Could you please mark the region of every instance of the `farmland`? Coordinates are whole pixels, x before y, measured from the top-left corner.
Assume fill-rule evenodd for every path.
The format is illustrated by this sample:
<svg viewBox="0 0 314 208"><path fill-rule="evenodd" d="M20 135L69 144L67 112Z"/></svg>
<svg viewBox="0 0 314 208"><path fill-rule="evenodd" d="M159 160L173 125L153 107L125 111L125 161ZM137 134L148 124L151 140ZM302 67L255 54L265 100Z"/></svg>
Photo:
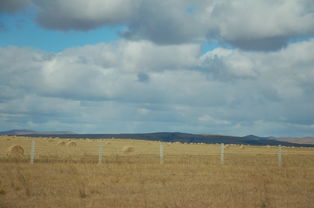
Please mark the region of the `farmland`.
<svg viewBox="0 0 314 208"><path fill-rule="evenodd" d="M164 162L160 165L159 151L160 143L151 141L110 139L69 139L16 137L0 136L0 207L128 207L217 207L296 207L309 208L313 206L314 200L314 148L306 148L282 147L282 167L278 166L277 155L278 147L271 146L225 145L224 165L220 160L220 144L197 144L163 143L164 151ZM21 157L13 157L9 151L18 144L24 151ZM34 165L29 162L32 140L36 141L36 149ZM104 147L103 160L99 164L99 147Z"/></svg>

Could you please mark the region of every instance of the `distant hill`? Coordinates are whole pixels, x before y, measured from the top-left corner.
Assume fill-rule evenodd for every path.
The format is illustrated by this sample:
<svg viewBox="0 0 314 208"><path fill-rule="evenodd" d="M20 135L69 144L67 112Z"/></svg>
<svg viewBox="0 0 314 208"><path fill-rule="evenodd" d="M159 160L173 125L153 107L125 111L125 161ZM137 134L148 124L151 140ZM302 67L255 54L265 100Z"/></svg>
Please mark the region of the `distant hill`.
<svg viewBox="0 0 314 208"><path fill-rule="evenodd" d="M243 137L246 138L257 139L268 140L272 140L276 138L274 137L261 137L254 135L248 135Z"/></svg>
<svg viewBox="0 0 314 208"><path fill-rule="evenodd" d="M75 132L65 131L41 131L43 132L39 131L28 130L22 129L23 130L17 129L12 129L14 130L4 131L0 132L0 135L59 135L76 134Z"/></svg>
<svg viewBox="0 0 314 208"><path fill-rule="evenodd" d="M275 140L281 141L294 143L303 144L314 144L314 137L306 137L302 138L278 138Z"/></svg>
<svg viewBox="0 0 314 208"><path fill-rule="evenodd" d="M265 140L275 140L285 142L300 144L314 144L314 137L305 137L301 138L293 137L284 138L268 137L261 137L253 135L248 135L243 137L246 138L256 139Z"/></svg>
<svg viewBox="0 0 314 208"><path fill-rule="evenodd" d="M233 144L256 145L269 145L276 146L274 145L291 146L297 146L314 147L314 144L301 144L293 143L285 141L281 141L275 140L271 138L261 137L250 135L243 137L234 136L218 135L207 135L195 134L176 132L162 132L152 133L130 134L78 134L70 132L38 132L23 130L11 130L4 133L12 133L6 135L18 135L22 136L43 137L73 138L91 138L95 139L106 138L132 139L136 139L154 141L171 142L194 143L216 144L217 143ZM0 134L4 134L1 131ZM16 134L11 134L15 132Z"/></svg>
<svg viewBox="0 0 314 208"><path fill-rule="evenodd" d="M4 131L0 132L0 135L20 135L31 134L35 134L36 132L37 131L27 130L22 129L24 130L12 129L14 130Z"/></svg>

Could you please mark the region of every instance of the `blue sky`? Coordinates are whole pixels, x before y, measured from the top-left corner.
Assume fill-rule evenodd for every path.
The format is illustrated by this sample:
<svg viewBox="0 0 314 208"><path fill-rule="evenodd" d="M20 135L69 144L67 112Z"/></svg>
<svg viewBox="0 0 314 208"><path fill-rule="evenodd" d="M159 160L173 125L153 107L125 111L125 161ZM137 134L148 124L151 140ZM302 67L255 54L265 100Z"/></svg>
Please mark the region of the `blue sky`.
<svg viewBox="0 0 314 208"><path fill-rule="evenodd" d="M48 30L40 27L37 23L32 20L36 17L34 9L27 8L14 14L1 13L1 22L3 26L3 30L0 34L1 44L2 47L12 46L25 47L29 47L52 52L58 52L69 48L100 43L116 41L120 39L120 34L125 30L125 26L122 25L118 26L104 26L91 31L60 31ZM202 48L201 52L205 53L219 46L218 42L216 41L202 43Z"/></svg>
<svg viewBox="0 0 314 208"><path fill-rule="evenodd" d="M226 0L216 1L200 0L186 1L170 0L166 1L116 0L91 0L87 2L82 0L14 0L0 2L0 130L15 129L28 129L48 131L58 130L71 131L82 133L114 133L171 131L241 135L254 134L262 136L314 136L314 98L313 94L314 64L314 3L310 0L298 1L290 0L284 1L240 0L236 3Z"/></svg>
<svg viewBox="0 0 314 208"><path fill-rule="evenodd" d="M0 14L1 20L2 25L4 25L4 29L0 34L1 43L0 44L4 47L8 46L29 47L52 52L58 52L68 48L87 45L91 44L95 44L103 42L109 42L114 41L119 39L119 32L125 28L122 26L108 27L104 27L98 28L94 30L86 32L76 31L60 31L48 30L41 27L35 22L33 20L35 17L34 11L31 9L26 9L25 11L21 11L14 14Z"/></svg>

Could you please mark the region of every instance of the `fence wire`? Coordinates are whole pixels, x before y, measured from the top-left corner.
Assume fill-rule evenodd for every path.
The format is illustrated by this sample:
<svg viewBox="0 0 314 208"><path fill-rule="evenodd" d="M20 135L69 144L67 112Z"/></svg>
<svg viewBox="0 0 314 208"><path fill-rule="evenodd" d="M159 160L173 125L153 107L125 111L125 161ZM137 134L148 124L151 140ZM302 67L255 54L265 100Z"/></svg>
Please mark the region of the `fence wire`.
<svg viewBox="0 0 314 208"><path fill-rule="evenodd" d="M171 164L175 163L190 164L212 164L237 165L246 164L244 165L289 166L314 166L314 148L279 147L277 146L254 146L225 144L222 149L221 144L192 144L157 142L136 140L116 139L72 139L50 138L39 138L0 136L0 162L31 162L32 158L32 141L36 142L33 151L33 157L34 163L45 162L78 162L99 163L103 164L110 163L152 163Z"/></svg>

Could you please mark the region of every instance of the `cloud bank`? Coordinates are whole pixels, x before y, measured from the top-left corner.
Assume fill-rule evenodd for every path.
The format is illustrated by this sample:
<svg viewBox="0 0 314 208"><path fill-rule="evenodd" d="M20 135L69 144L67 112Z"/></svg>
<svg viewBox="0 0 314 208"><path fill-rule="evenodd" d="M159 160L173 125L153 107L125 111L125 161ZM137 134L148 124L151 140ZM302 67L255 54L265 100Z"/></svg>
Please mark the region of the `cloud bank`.
<svg viewBox="0 0 314 208"><path fill-rule="evenodd" d="M0 125L2 129L23 128L42 130L68 130L84 132L105 133L166 131L180 131L200 133L217 133L241 135L254 133L266 136L296 136L313 135L314 131L314 81L314 39L314 4L312 0L193 0L170 0L166 1L150 0L88 0L12 0L0 2L0 12L9 15L30 7L35 14L34 20L43 28L56 31L88 31L103 27L122 26L121 39L115 42L77 47L54 53L12 46L0 49ZM205 43L214 43L228 47L219 47L206 53L201 53L201 46ZM0 22L0 32L4 32L6 24Z"/></svg>
<svg viewBox="0 0 314 208"><path fill-rule="evenodd" d="M91 0L87 1L81 0L11 0L0 2L0 11L14 11L24 7L28 2L36 10L37 16L35 20L38 24L47 29L63 31L86 31L106 26L110 27L118 25L127 28L122 33L123 37L130 40L146 40L165 45L209 42L214 41L219 41L243 50L254 51L273 51L286 47L289 42L301 38L307 38L314 35L314 4L312 0L240 0L236 1L230 0L170 0L166 1L152 0L148 1L138 0Z"/></svg>
<svg viewBox="0 0 314 208"><path fill-rule="evenodd" d="M135 41L121 40L114 43L93 45L68 49L59 53L49 53L26 48L10 47L0 49L0 116L0 125L4 128L20 127L40 129L64 129L85 132L118 132L171 131L211 132L241 135L250 133L274 135L305 135L314 133L313 85L314 73L314 40L295 43L280 51L264 53L218 48L201 56L199 44L160 45L147 41Z"/></svg>

